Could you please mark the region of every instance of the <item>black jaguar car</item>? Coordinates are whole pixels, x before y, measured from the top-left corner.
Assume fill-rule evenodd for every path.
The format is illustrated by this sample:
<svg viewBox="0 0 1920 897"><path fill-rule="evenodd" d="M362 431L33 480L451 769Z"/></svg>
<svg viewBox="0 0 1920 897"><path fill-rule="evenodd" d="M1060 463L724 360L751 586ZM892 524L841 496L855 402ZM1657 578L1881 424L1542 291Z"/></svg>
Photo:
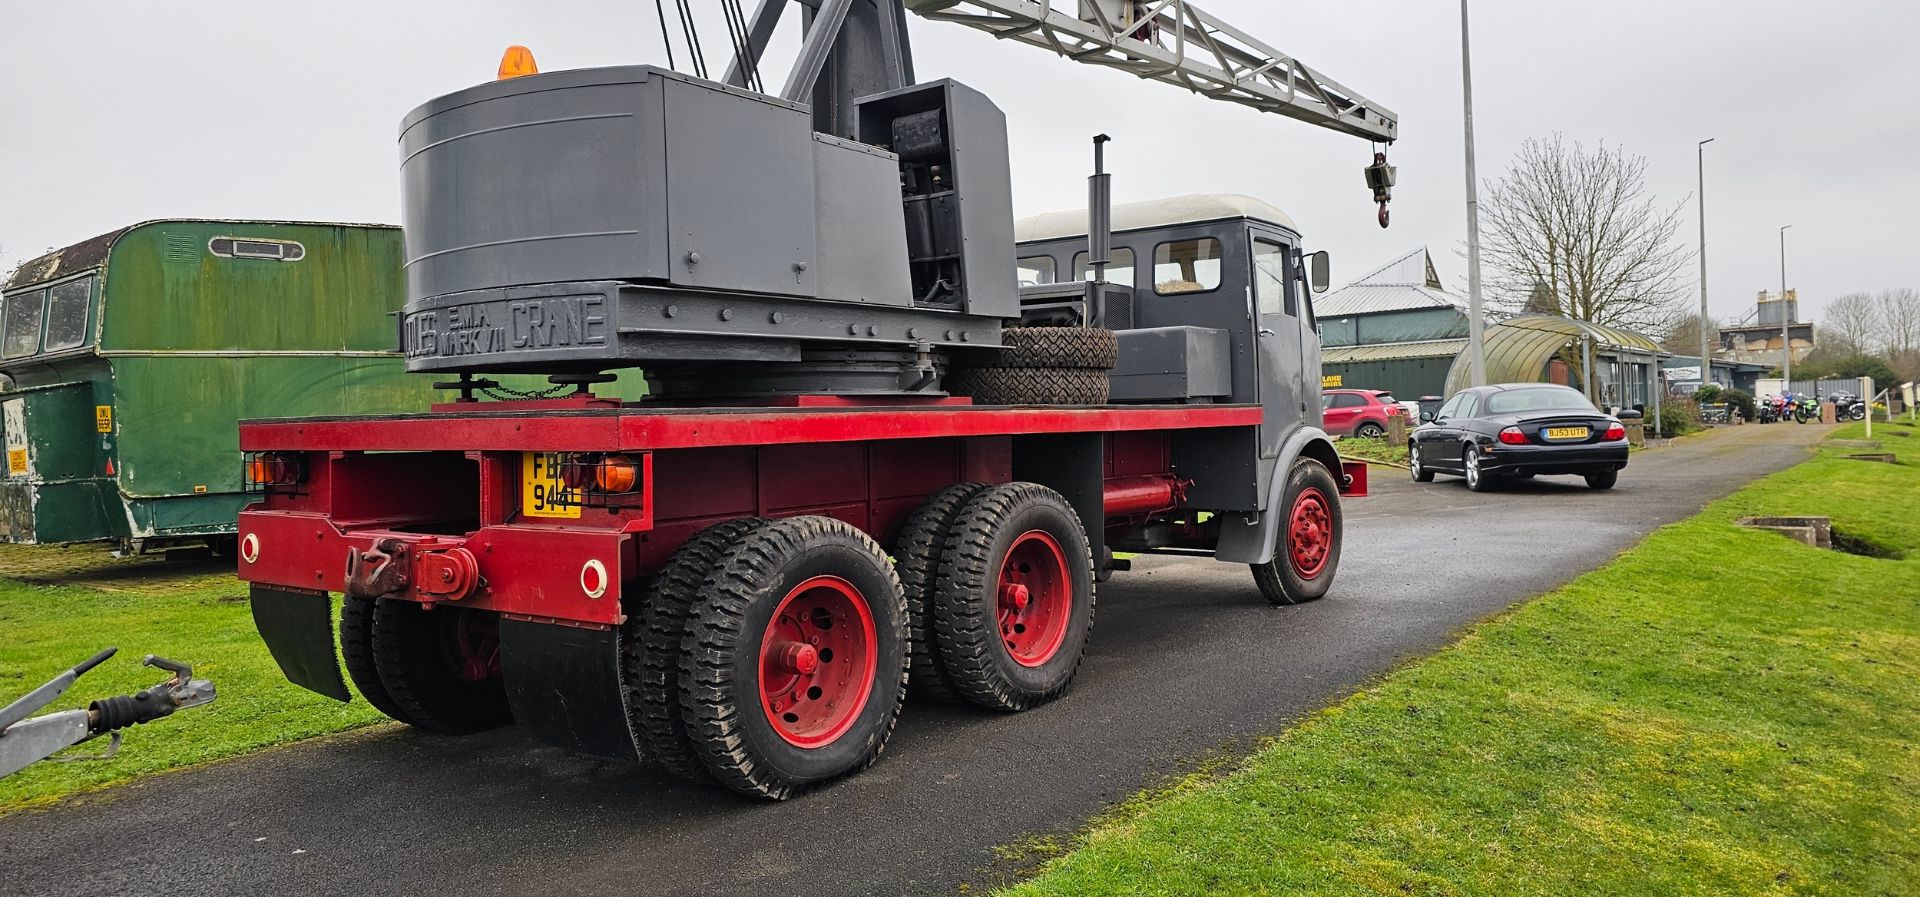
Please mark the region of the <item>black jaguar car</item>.
<svg viewBox="0 0 1920 897"><path fill-rule="evenodd" d="M1580 475L1594 489L1611 489L1629 460L1626 432L1619 420L1598 410L1581 392L1564 386L1535 383L1515 383L1465 389L1451 397L1437 411L1421 413L1422 424L1410 434L1409 457L1413 480L1430 483L1437 472L1463 476L1472 491L1486 491L1502 477L1531 477L1537 475Z"/></svg>

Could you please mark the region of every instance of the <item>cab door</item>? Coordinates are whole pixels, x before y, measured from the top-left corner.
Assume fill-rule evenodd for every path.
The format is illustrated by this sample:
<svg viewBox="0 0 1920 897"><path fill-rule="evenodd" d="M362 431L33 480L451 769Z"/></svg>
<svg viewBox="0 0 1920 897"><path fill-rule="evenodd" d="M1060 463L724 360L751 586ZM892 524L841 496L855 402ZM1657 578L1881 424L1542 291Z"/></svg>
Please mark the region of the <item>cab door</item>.
<svg viewBox="0 0 1920 897"><path fill-rule="evenodd" d="M1260 455L1264 460L1277 458L1287 438L1302 424L1319 426L1322 419L1319 389L1318 342L1302 339L1307 326L1303 322L1297 279L1292 276L1292 250L1280 237L1262 230L1250 229L1252 253L1253 313L1256 325L1258 353L1258 393L1265 417L1260 440ZM1310 391L1306 383L1309 375L1313 378ZM1309 359L1307 350L1309 341L1313 350Z"/></svg>

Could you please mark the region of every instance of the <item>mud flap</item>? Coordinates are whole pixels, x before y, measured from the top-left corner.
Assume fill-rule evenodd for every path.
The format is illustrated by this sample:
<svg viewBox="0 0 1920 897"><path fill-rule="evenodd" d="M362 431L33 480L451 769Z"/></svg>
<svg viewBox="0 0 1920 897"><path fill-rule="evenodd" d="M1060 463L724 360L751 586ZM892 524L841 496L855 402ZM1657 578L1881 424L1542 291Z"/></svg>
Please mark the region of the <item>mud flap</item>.
<svg viewBox="0 0 1920 897"><path fill-rule="evenodd" d="M250 605L256 627L283 673L290 682L322 695L344 702L352 700L336 654L331 600L326 593L288 591L256 585L250 587Z"/></svg>
<svg viewBox="0 0 1920 897"><path fill-rule="evenodd" d="M619 630L574 627L509 619L500 622L503 679L514 720L541 740L554 745L617 758L638 759L639 753L629 722L622 672Z"/></svg>

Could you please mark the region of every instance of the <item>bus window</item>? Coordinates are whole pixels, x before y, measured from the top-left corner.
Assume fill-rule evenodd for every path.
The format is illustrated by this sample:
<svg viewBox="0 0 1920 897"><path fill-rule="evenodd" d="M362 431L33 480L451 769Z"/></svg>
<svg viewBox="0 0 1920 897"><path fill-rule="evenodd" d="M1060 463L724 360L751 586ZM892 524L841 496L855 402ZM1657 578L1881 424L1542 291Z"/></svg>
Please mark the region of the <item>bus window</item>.
<svg viewBox="0 0 1920 897"><path fill-rule="evenodd" d="M1109 282L1131 287L1135 286L1135 259L1133 251L1127 248L1113 248L1110 253L1110 263L1107 269L1107 274ZM1088 252L1082 251L1074 256L1074 280L1089 280L1093 278Z"/></svg>
<svg viewBox="0 0 1920 897"><path fill-rule="evenodd" d="M1207 292L1218 288L1221 283L1221 244L1218 239L1207 237L1159 244L1155 249L1154 270L1154 289L1157 294L1168 295Z"/></svg>
<svg viewBox="0 0 1920 897"><path fill-rule="evenodd" d="M1017 259L1018 285L1023 286L1031 286L1056 282L1056 264L1053 256L1034 256Z"/></svg>
<svg viewBox="0 0 1920 897"><path fill-rule="evenodd" d="M29 356L38 352L45 294L44 289L7 296L4 301L4 336L0 354L9 359Z"/></svg>
<svg viewBox="0 0 1920 897"><path fill-rule="evenodd" d="M89 276L50 287L47 300L45 351L52 352L79 347L86 342L88 318L93 278Z"/></svg>

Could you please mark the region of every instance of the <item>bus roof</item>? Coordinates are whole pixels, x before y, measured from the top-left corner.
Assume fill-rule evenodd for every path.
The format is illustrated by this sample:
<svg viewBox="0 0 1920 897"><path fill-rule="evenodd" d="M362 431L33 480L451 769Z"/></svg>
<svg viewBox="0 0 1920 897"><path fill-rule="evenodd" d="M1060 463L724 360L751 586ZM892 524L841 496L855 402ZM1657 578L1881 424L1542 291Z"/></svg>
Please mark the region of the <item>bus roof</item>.
<svg viewBox="0 0 1920 897"><path fill-rule="evenodd" d="M66 276L99 267L105 263L113 245L129 231L155 224L190 222L247 225L273 224L379 228L397 228L397 225L366 223L321 222L215 218L210 219L176 218L172 219L152 219L138 222L44 254L21 264L0 288L8 292L31 285L59 279Z"/></svg>

